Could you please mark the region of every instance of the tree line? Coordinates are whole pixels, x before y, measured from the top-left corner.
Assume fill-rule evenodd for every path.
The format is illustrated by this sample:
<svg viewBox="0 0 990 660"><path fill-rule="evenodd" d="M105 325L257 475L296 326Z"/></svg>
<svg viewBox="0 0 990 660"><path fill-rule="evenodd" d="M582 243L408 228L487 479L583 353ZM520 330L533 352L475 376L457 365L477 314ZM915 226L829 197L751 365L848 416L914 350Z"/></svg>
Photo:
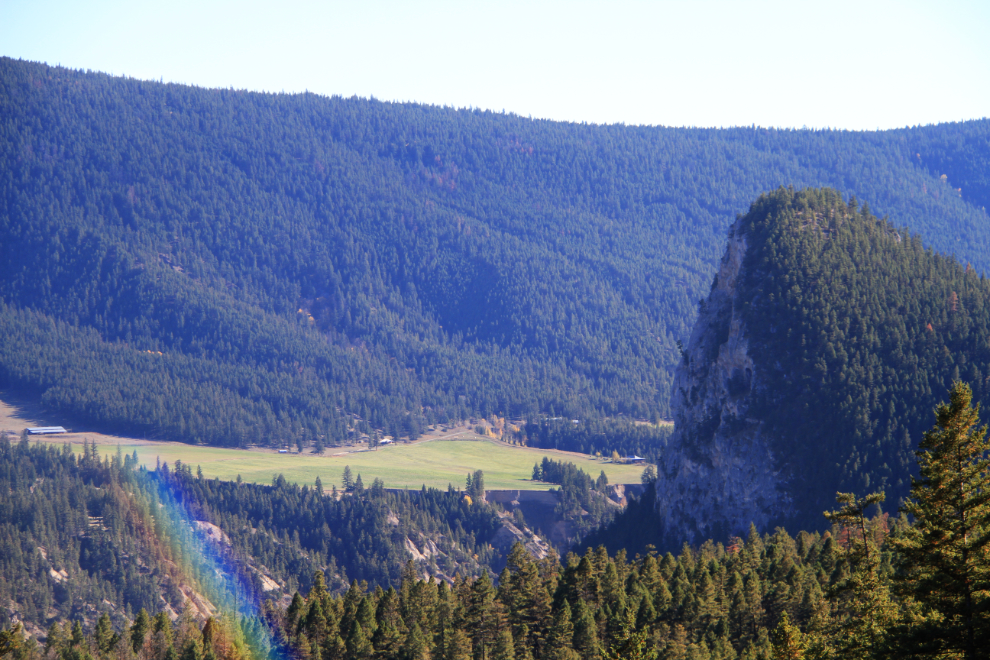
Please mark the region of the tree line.
<svg viewBox="0 0 990 660"><path fill-rule="evenodd" d="M355 580L343 593L329 589L322 571L316 571L306 597L296 592L287 606L267 599L260 608L271 646L266 653L306 659L441 658L448 660L596 659L807 658L983 658L990 642L990 597L986 588L990 567L986 551L990 543L990 446L969 386L957 381L936 412L936 425L926 433L918 451L919 473L898 518L882 513L883 493L837 495L838 510L826 512L834 527L824 534L803 532L792 538L783 528L761 536L752 526L746 538L731 537L727 545L710 540L695 549L686 544L677 557L650 549L631 558L624 549L610 556L604 547L566 555L562 565L554 555L536 561L517 543L496 582L487 571L475 578L458 577L451 582L420 579L412 562L407 563L398 586L371 590ZM143 609L128 629L113 633L108 619L101 619L89 635L77 624L51 627L45 649L8 629L4 640L15 657L195 658L240 659L253 654L249 634L236 632L236 621L210 618L201 627L190 624L186 613L174 623L166 616L150 617Z"/></svg>
<svg viewBox="0 0 990 660"><path fill-rule="evenodd" d="M559 501L555 507L555 514L562 520L569 522L572 526L571 543L578 543L591 532L611 523L620 508L609 499L607 491L608 479L604 471L595 479L571 462L557 461L544 457L542 461L534 465L532 477L534 481L540 481L559 485L556 492Z"/></svg>

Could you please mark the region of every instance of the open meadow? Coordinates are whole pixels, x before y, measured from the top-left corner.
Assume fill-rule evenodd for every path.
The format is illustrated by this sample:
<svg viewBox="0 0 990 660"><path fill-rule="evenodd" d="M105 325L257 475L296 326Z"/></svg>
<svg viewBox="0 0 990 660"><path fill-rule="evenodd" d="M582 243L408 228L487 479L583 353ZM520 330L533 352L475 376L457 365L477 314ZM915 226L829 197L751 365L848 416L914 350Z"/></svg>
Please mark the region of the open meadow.
<svg viewBox="0 0 990 660"><path fill-rule="evenodd" d="M121 451L128 454L137 451L140 463L153 469L159 460L173 464L177 460L202 469L204 477L234 480L239 474L244 481L256 483L271 483L274 475L281 474L292 483L313 484L319 476L325 488L341 487L341 476L345 466L350 466L355 477L360 474L363 482L368 487L375 478L382 478L386 487L418 489L423 485L445 489L450 484L463 488L467 473L480 469L484 471L486 489L546 490L552 485L530 481L533 465L544 457L572 462L595 478L604 469L610 483L638 483L644 466L605 463L587 455L549 450L518 447L480 438L476 439L439 439L379 447L376 451L353 447L345 453L331 448L323 456L307 453L280 454L274 451L229 449L169 443L120 444ZM116 445L103 444L98 447L103 455L117 452ZM79 452L82 439L77 436L73 448ZM51 437L50 442L61 442Z"/></svg>
<svg viewBox="0 0 990 660"><path fill-rule="evenodd" d="M552 485L530 481L533 465L545 456L554 460L572 462L596 479L603 469L610 483L639 483L644 466L606 463L586 454L508 445L475 434L465 425L442 432L430 433L418 442L383 446L373 451L361 446L328 448L322 457L308 452L283 454L271 449L231 449L133 438L78 431L59 436L37 437L31 440L57 444L69 443L74 451L81 451L84 439L95 443L102 455L116 453L118 445L127 455L136 452L140 463L153 470L158 461L173 463L177 460L202 469L205 477L235 480L239 474L245 482L271 483L273 475L281 474L292 483L313 484L319 476L326 489L334 485L340 488L343 468L349 464L355 477L360 474L365 485L380 477L388 488L406 488L463 486L468 472L484 470L486 489L547 490ZM0 401L0 429L16 436L27 426L64 425L65 420L53 417L10 392L3 392Z"/></svg>

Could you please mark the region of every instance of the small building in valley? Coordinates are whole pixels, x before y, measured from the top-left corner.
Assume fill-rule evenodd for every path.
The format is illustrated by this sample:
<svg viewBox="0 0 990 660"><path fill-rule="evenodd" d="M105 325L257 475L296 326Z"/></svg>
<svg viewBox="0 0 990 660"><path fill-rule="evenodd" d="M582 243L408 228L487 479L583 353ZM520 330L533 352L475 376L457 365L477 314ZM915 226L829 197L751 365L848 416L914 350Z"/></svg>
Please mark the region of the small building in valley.
<svg viewBox="0 0 990 660"><path fill-rule="evenodd" d="M62 426L54 426L50 427L30 427L26 429L29 435L42 435L63 434L67 432Z"/></svg>

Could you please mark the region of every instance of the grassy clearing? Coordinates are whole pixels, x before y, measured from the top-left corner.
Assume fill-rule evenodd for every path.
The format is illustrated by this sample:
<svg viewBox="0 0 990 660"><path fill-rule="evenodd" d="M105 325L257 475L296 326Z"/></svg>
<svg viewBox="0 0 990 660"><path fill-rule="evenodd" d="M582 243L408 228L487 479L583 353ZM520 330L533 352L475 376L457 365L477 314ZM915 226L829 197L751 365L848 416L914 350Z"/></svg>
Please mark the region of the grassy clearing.
<svg viewBox="0 0 990 660"><path fill-rule="evenodd" d="M36 439L60 445L67 442L78 452L85 438L96 443L101 454L116 453L118 444L125 453L137 452L140 463L153 469L158 459L172 463L176 460L202 467L205 477L232 480L239 475L247 482L270 483L273 475L281 473L290 482L312 484L318 475L327 489L333 484L339 486L345 464L368 485L377 477L391 488L419 488L424 484L430 487L446 488L448 484L463 487L466 474L479 469L484 470L486 487L490 489L547 490L551 485L530 482L533 464L545 457L572 462L595 478L603 469L611 483L639 483L643 467L604 463L584 454L518 447L483 439L471 431L467 424L429 434L422 442L383 447L373 452L350 447L345 455L331 455L344 449L329 449L323 457L310 454L283 454L263 449L241 450L152 441L83 431ZM73 425L64 419L48 415L39 407L9 391L0 391L0 429L7 430L16 437L24 427L63 425L71 429Z"/></svg>
<svg viewBox="0 0 990 660"><path fill-rule="evenodd" d="M533 464L545 457L572 462L595 478L604 469L610 483L638 483L644 466L603 463L587 455L550 450L516 447L482 439L438 440L382 447L375 451L359 450L341 455L331 455L332 449L323 456L311 454L280 454L268 451L228 449L170 443L121 443L121 451L130 454L136 450L141 463L153 469L158 459L171 463L177 460L202 468L205 477L232 480L240 475L245 482L271 483L274 474L282 474L289 482L312 484L318 475L327 489L334 483L339 489L344 466L349 465L355 475L360 474L365 485L370 485L375 478L381 478L387 487L418 489L423 485L445 489L449 483L463 488L466 474L479 469L484 470L486 489L545 490L551 486L530 481ZM102 444L98 448L103 454L116 453L116 445ZM81 445L82 437L71 439Z"/></svg>

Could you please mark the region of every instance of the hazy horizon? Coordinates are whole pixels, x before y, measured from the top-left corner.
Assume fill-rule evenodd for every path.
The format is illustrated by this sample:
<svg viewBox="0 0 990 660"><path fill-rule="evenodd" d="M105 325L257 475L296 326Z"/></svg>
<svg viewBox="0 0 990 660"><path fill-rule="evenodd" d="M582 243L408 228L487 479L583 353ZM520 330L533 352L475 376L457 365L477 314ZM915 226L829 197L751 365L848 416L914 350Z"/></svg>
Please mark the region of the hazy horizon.
<svg viewBox="0 0 990 660"><path fill-rule="evenodd" d="M260 3L208 2L134 5L117 0L78 5L60 0L0 4L0 55L142 79L220 88L366 98L465 109L477 108L535 118L578 123L707 128L743 126L853 130L875 130L971 120L990 116L990 89L980 82L990 78L990 44L981 36L990 23L990 6L963 0L941 4L937 12L921 2L797 4L766 0L744 4L712 0L692 3L626 1L604 5L589 2L491 3L417 2L327 3L289 2L276 8Z"/></svg>

